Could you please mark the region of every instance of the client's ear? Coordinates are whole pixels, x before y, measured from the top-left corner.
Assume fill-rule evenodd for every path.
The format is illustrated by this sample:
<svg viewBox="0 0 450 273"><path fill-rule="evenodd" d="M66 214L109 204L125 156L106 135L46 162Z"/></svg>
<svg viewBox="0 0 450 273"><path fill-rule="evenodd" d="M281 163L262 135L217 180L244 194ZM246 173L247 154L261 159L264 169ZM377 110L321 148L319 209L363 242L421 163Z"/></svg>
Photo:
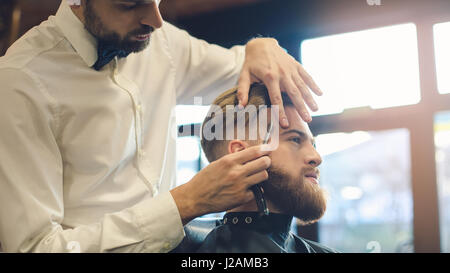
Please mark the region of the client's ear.
<svg viewBox="0 0 450 273"><path fill-rule="evenodd" d="M227 148L229 154L241 151L249 147L250 145L247 143L241 140L231 140L228 144L228 150Z"/></svg>

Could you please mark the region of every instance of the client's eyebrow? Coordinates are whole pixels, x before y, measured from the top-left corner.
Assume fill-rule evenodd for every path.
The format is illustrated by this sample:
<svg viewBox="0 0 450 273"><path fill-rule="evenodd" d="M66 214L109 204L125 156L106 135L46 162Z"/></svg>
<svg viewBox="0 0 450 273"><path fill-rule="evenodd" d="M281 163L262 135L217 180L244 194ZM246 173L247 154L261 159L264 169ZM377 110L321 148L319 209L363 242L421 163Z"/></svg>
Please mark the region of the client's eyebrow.
<svg viewBox="0 0 450 273"><path fill-rule="evenodd" d="M310 139L313 146L316 147L316 143L314 138L310 138L305 132L295 129L290 129L292 130L285 131L280 134L282 135L286 135L291 133L295 133L299 135L299 136L302 140L303 141L309 139Z"/></svg>

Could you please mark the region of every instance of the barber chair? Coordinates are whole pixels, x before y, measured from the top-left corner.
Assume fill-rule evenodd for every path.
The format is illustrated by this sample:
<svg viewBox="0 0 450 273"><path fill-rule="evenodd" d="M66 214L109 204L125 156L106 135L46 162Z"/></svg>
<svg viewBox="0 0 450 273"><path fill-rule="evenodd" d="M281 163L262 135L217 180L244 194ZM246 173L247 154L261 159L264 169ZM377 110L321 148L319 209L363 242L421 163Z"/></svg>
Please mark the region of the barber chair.
<svg viewBox="0 0 450 273"><path fill-rule="evenodd" d="M196 252L203 242L208 234L217 226L221 224L221 218L196 218L184 226L184 230L186 235L178 246L169 253L192 253Z"/></svg>

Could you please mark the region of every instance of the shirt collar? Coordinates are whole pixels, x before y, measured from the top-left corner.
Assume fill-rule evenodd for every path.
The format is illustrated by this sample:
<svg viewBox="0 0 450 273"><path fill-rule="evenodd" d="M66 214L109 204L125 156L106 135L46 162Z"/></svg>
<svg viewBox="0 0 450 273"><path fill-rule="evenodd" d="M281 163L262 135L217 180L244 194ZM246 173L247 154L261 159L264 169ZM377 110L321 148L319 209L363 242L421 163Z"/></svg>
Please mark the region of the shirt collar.
<svg viewBox="0 0 450 273"><path fill-rule="evenodd" d="M257 230L264 233L280 233L287 234L289 233L291 224L293 217L288 215L275 213L271 213L266 216L261 216L259 212L227 212L223 218L222 223L226 225L237 226Z"/></svg>
<svg viewBox="0 0 450 273"><path fill-rule="evenodd" d="M267 236L280 247L286 251L289 249L294 252L295 246L291 244L293 241L290 232L290 228L293 217L289 215L275 213L271 213L268 215L262 215L258 212L229 212L224 215L224 217L221 224L231 226L231 228L237 227L255 231L266 235Z"/></svg>
<svg viewBox="0 0 450 273"><path fill-rule="evenodd" d="M92 67L98 59L97 50L97 39L85 29L85 26L73 12L68 4L66 0L62 0L61 4L56 14L55 18L57 26L60 28L64 35L71 44L75 50L89 67Z"/></svg>

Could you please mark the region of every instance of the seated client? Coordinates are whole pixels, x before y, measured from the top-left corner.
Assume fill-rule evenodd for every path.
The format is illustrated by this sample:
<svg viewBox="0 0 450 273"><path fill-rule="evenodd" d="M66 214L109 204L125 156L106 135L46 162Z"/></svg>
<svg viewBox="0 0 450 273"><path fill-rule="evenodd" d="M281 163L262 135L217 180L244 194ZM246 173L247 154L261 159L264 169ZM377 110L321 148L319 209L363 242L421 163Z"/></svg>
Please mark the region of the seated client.
<svg viewBox="0 0 450 273"><path fill-rule="evenodd" d="M335 252L334 250L298 236L289 231L293 217L297 218L299 222L306 225L319 221L326 209L326 197L318 182L319 178L318 166L323 162L315 147L315 143L307 123L302 120L288 96L283 93L283 104L290 123L288 128L275 127L269 140L272 151L269 155L271 159L271 166L268 170L268 179L261 184L270 214L266 215L259 212L255 200L236 208L229 210L215 228L208 234L203 242L196 251L203 253L274 253ZM249 102L245 109L240 111L244 113L245 117L243 122L238 121L239 111L235 111L230 121L230 116L227 111L238 108L237 88L222 93L213 103L214 110L223 110L223 115L214 115L212 107L202 126L202 139L201 144L206 156L210 162L214 161L227 154L239 151L254 145L262 144L265 137L266 130L260 130L263 124L265 128L271 123L277 127L279 123L271 112L277 110L271 108L270 99L266 87L261 84L253 84L249 94ZM236 127L245 123L244 133L239 134L235 127L230 135L229 130L229 124ZM252 106L257 110L257 115L246 114L247 109ZM212 137L206 134L218 134L221 130L225 133L223 138ZM251 138L253 125L258 127L256 137ZM265 119L260 120L266 115Z"/></svg>

